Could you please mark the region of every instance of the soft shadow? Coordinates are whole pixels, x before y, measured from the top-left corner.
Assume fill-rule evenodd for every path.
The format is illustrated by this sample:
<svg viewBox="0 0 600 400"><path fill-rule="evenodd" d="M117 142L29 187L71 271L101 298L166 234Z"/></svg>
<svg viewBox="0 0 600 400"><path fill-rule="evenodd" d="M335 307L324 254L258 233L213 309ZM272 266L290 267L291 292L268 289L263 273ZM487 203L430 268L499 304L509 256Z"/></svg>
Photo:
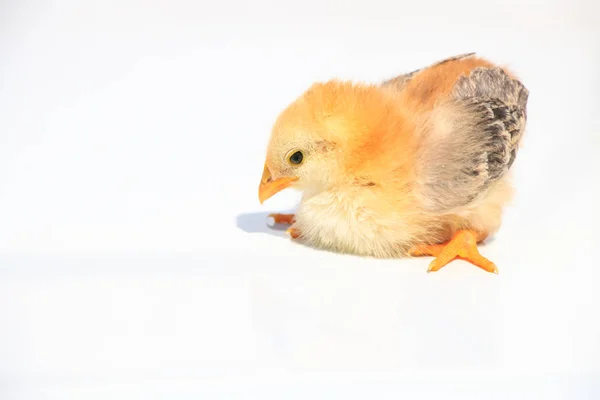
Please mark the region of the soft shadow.
<svg viewBox="0 0 600 400"><path fill-rule="evenodd" d="M276 224L272 226L269 225L269 216L270 212L262 212L258 213L245 213L237 216L237 227L242 230L248 233L265 233L280 237L286 237L285 232L289 227L289 225L281 224Z"/></svg>
<svg viewBox="0 0 600 400"><path fill-rule="evenodd" d="M259 212L257 213L244 213L237 216L237 227L247 233L264 233L279 237L287 238L285 232L289 227L289 225L281 224L269 225L269 216L270 212ZM483 248L492 244L496 240L496 236L491 236L477 246ZM281 211L281 213L294 213L293 209L288 211Z"/></svg>

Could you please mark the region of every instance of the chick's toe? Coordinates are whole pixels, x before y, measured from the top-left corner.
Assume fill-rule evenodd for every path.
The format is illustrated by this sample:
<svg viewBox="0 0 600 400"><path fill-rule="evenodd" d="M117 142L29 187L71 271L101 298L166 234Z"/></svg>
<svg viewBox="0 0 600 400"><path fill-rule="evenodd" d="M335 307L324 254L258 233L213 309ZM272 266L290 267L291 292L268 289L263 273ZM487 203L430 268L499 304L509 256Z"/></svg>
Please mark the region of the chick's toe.
<svg viewBox="0 0 600 400"><path fill-rule="evenodd" d="M270 214L268 217L273 219L273 223L278 224L283 224L290 225L294 223L295 221L295 215L293 214L287 214L273 213L275 214Z"/></svg>
<svg viewBox="0 0 600 400"><path fill-rule="evenodd" d="M442 251L445 247L445 244L435 244L431 245L427 244L422 244L415 246L409 250L409 254L414 257L427 256L433 256L437 257Z"/></svg>

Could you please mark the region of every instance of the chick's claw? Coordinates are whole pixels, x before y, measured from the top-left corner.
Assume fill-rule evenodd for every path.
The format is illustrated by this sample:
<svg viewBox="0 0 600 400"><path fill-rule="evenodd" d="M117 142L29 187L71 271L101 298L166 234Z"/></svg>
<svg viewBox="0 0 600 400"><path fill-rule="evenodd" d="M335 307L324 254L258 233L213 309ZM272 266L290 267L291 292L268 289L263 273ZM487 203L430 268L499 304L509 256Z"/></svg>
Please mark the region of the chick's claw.
<svg viewBox="0 0 600 400"><path fill-rule="evenodd" d="M478 241L483 240L483 236L471 230L462 230L457 232L454 236L448 243L439 245L423 245L413 248L409 253L414 256L431 255L437 258L429 264L428 272L437 271L455 259L462 259L488 272L497 274L498 270L495 265L480 254L477 248Z"/></svg>
<svg viewBox="0 0 600 400"><path fill-rule="evenodd" d="M299 238L301 235L300 231L297 228L291 227L286 230L286 234L289 235L290 238L295 239Z"/></svg>
<svg viewBox="0 0 600 400"><path fill-rule="evenodd" d="M283 224L290 225L294 223L295 221L295 215L293 214L287 214L273 213L275 214L270 214L268 217L273 219L273 223L276 224Z"/></svg>

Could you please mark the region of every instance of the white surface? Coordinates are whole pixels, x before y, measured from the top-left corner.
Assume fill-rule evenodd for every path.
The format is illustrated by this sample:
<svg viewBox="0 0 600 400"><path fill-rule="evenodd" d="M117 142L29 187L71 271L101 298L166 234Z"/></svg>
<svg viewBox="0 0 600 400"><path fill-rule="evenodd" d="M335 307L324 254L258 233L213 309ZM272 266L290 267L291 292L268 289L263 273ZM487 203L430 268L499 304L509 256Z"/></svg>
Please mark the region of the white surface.
<svg viewBox="0 0 600 400"><path fill-rule="evenodd" d="M218 6L189 1L2 1L0 8L0 399L248 398L266 399L401 398L512 398L600 399L600 265L597 260L600 147L600 56L598 6L592 2L523 1L381 2L225 2ZM531 91L527 139L515 165L518 195L498 236L481 251L500 266L497 277L458 261L436 274L425 274L429 259L376 261L315 251L292 243L264 225L267 212L291 209L298 196L284 192L260 207L256 193L269 131L276 114L315 80L339 77L375 82L452 55L472 51L513 67Z"/></svg>

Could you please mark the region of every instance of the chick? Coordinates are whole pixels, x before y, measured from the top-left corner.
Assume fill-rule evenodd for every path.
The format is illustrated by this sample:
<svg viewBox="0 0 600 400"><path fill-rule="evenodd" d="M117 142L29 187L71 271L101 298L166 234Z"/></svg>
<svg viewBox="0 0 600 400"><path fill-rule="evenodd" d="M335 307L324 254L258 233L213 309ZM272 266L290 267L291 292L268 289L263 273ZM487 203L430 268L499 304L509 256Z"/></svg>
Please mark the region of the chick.
<svg viewBox="0 0 600 400"><path fill-rule="evenodd" d="M382 258L421 256L435 256L427 271L437 271L458 257L489 272L498 273L497 267L478 252L478 244L497 231L501 224L503 208L512 197L510 174L526 124L526 108L529 92L511 72L471 53L446 59L427 67L378 84L364 84L335 80L314 84L278 116L272 130L258 192L260 204L283 189L294 188L304 192L295 214L271 214L276 222L290 224L289 235L315 247L333 251Z"/></svg>

